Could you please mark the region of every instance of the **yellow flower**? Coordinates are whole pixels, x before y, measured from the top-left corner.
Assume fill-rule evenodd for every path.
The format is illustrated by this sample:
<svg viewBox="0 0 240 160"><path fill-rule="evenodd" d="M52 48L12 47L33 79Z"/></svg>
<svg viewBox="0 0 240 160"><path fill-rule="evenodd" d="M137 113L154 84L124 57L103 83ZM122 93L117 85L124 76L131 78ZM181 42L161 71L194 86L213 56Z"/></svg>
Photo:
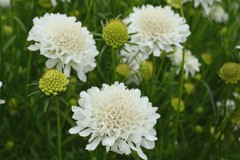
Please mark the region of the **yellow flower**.
<svg viewBox="0 0 240 160"><path fill-rule="evenodd" d="M102 37L106 44L112 47L113 48L117 48L122 46L122 45L128 41L128 32L127 27L121 20L117 19L113 19L113 20L108 21L106 25L103 29Z"/></svg>
<svg viewBox="0 0 240 160"><path fill-rule="evenodd" d="M62 73L54 69L50 69L52 70L47 70L46 72L40 80L39 83L39 87L43 93L47 96L53 95L55 96L62 92L65 92L67 88L69 81L66 76Z"/></svg>

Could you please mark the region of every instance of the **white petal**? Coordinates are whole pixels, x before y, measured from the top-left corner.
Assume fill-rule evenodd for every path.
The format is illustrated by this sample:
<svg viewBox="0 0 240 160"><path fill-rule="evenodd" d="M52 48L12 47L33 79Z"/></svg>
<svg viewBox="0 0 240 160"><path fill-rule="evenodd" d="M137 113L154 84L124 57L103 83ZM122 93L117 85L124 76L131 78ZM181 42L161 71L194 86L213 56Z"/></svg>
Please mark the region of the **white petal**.
<svg viewBox="0 0 240 160"><path fill-rule="evenodd" d="M105 136L102 140L102 145L107 146L111 146L115 143L115 139L112 137Z"/></svg>
<svg viewBox="0 0 240 160"><path fill-rule="evenodd" d="M126 143L127 142L123 140L119 140L118 139L117 144L121 152L122 151L124 154L129 155L131 152L129 145Z"/></svg>
<svg viewBox="0 0 240 160"><path fill-rule="evenodd" d="M83 137L89 136L92 132L92 129L90 128L88 128L84 130L80 132L79 131L79 135Z"/></svg>
<svg viewBox="0 0 240 160"><path fill-rule="evenodd" d="M64 69L64 73L68 78L70 76L71 68L71 66L70 65L66 65Z"/></svg>
<svg viewBox="0 0 240 160"><path fill-rule="evenodd" d="M155 142L154 141L150 141L144 138L142 141L141 145L147 149L153 149L155 146Z"/></svg>
<svg viewBox="0 0 240 160"><path fill-rule="evenodd" d="M48 68L52 68L57 64L57 60L55 59L48 59L46 62L47 69Z"/></svg>
<svg viewBox="0 0 240 160"><path fill-rule="evenodd" d="M5 100L0 100L0 104L5 104Z"/></svg>
<svg viewBox="0 0 240 160"><path fill-rule="evenodd" d="M74 127L69 130L70 135L71 134L78 134L76 133L80 132L81 128L77 126Z"/></svg>
<svg viewBox="0 0 240 160"><path fill-rule="evenodd" d="M100 142L102 138L100 137L98 137L94 139L91 143L86 146L86 149L92 151L90 150L95 150L98 145Z"/></svg>

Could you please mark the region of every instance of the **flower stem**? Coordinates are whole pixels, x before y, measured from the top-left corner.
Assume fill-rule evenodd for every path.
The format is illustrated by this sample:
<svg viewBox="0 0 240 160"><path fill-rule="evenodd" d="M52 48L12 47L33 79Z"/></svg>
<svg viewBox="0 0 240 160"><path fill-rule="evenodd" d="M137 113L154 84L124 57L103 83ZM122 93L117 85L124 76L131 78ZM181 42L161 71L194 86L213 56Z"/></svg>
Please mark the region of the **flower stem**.
<svg viewBox="0 0 240 160"><path fill-rule="evenodd" d="M179 111L181 99L182 99L183 86L184 78L184 66L185 56L185 52L183 48L182 61L181 67L180 80L180 88L178 98L178 103L177 114L176 125L174 139L174 149L172 155L172 159L174 159L175 149L176 149L175 144L176 141L178 136L178 129L179 121L180 111Z"/></svg>
<svg viewBox="0 0 240 160"><path fill-rule="evenodd" d="M115 49L113 47L112 50L112 60L113 74L113 83L116 79L116 68L117 62L116 55L117 53Z"/></svg>
<svg viewBox="0 0 240 160"><path fill-rule="evenodd" d="M56 107L57 123L57 148L58 160L62 160L62 151L61 136L61 128L60 113L60 108L59 110L60 106L59 100L60 99L56 98Z"/></svg>

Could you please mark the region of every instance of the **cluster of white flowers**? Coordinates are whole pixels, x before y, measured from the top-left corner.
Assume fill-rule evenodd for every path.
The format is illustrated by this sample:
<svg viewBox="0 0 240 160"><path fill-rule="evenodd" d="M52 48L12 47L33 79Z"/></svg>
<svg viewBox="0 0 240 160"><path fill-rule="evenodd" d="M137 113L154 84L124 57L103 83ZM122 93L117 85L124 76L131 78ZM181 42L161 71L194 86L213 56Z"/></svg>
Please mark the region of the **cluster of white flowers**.
<svg viewBox="0 0 240 160"><path fill-rule="evenodd" d="M176 66L177 68L177 69L176 73L178 74L180 73L183 57L183 53L184 55L184 64L183 68L185 72L185 76L188 77L189 75L190 74L193 78L195 75L195 73L200 71L200 67L201 65L198 59L198 58L193 55L192 55L191 51L187 50L184 50L184 53L182 49L178 49L172 54L168 56L172 61L172 64Z"/></svg>
<svg viewBox="0 0 240 160"><path fill-rule="evenodd" d="M11 6L11 1L9 0L0 0L0 7L6 8Z"/></svg>
<svg viewBox="0 0 240 160"><path fill-rule="evenodd" d="M226 13L224 9L221 5L217 4L213 6L210 13L210 17L215 21L218 23L225 23L227 22L229 17L227 11Z"/></svg>
<svg viewBox="0 0 240 160"><path fill-rule="evenodd" d="M236 104L234 100L232 99L227 99L226 104L226 114L228 115L233 112L236 108ZM217 100L216 105L219 109L219 113L222 114L224 113L224 109L223 108L225 104L224 103L226 102L222 101L218 101Z"/></svg>
<svg viewBox="0 0 240 160"><path fill-rule="evenodd" d="M141 93L139 89L127 89L123 83L116 82L110 86L106 84L103 84L102 89L95 87L90 88L87 92L83 91L80 93L79 106L81 107L73 106L72 110L74 113L72 118L76 120L77 125L68 131L72 134L78 134L83 137L91 135L89 143L86 147L87 150L94 150L98 145L101 142L103 146L106 146L107 151L113 151L122 154L130 155L132 149L136 151L141 158L145 160L147 159L146 155L142 151L141 147L148 149L153 149L155 145L155 141L157 140L155 128L153 128L160 116L157 112L157 108L152 106L147 97L141 97Z"/></svg>
<svg viewBox="0 0 240 160"><path fill-rule="evenodd" d="M93 70L96 67L95 58L99 53L96 48L95 41L92 34L88 31L86 27L82 27L81 22L76 22L76 17L68 17L63 14L47 14L40 18L36 17L33 21L34 25L30 31L27 41L34 41L35 43L29 46L29 50L34 51L39 50L41 54L48 58L46 65L49 68L56 66L57 69L64 72L66 76L70 75L71 68L77 71L77 74L80 80L84 82L86 81L86 73Z"/></svg>
<svg viewBox="0 0 240 160"><path fill-rule="evenodd" d="M0 98L0 105L5 103L5 100L1 100ZM3 84L0 80L0 90L1 88Z"/></svg>

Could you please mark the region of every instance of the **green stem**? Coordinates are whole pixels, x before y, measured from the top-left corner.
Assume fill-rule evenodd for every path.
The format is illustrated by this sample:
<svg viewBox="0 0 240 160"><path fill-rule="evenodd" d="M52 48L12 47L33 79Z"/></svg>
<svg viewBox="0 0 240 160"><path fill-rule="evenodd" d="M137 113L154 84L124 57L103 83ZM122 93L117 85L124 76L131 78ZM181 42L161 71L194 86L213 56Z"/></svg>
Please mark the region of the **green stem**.
<svg viewBox="0 0 240 160"><path fill-rule="evenodd" d="M158 71L156 76L156 80L158 80L159 77L163 68L163 65L165 61L165 53L163 51L162 56L160 67Z"/></svg>
<svg viewBox="0 0 240 160"><path fill-rule="evenodd" d="M2 21L0 18L0 62L2 70L1 68L0 71L0 80L3 80L3 51L2 36ZM0 10L0 15L2 15L2 10Z"/></svg>
<svg viewBox="0 0 240 160"><path fill-rule="evenodd" d="M58 160L62 160L62 149L61 134L61 128L60 113L60 105L59 100L60 99L56 98L56 107L57 123L57 148Z"/></svg>
<svg viewBox="0 0 240 160"><path fill-rule="evenodd" d="M179 121L180 111L179 111L181 99L182 99L183 86L184 78L184 66L185 56L185 52L183 48L182 62L181 66L180 81L180 89L178 97L178 103L177 114L176 125L174 139L174 149L172 155L172 159L174 159L175 149L176 149L175 144L176 141L178 136L178 129Z"/></svg>
<svg viewBox="0 0 240 160"><path fill-rule="evenodd" d="M116 64L117 66L116 54L117 54L115 49L113 47L112 50L112 60L113 74L113 83L116 79Z"/></svg>

